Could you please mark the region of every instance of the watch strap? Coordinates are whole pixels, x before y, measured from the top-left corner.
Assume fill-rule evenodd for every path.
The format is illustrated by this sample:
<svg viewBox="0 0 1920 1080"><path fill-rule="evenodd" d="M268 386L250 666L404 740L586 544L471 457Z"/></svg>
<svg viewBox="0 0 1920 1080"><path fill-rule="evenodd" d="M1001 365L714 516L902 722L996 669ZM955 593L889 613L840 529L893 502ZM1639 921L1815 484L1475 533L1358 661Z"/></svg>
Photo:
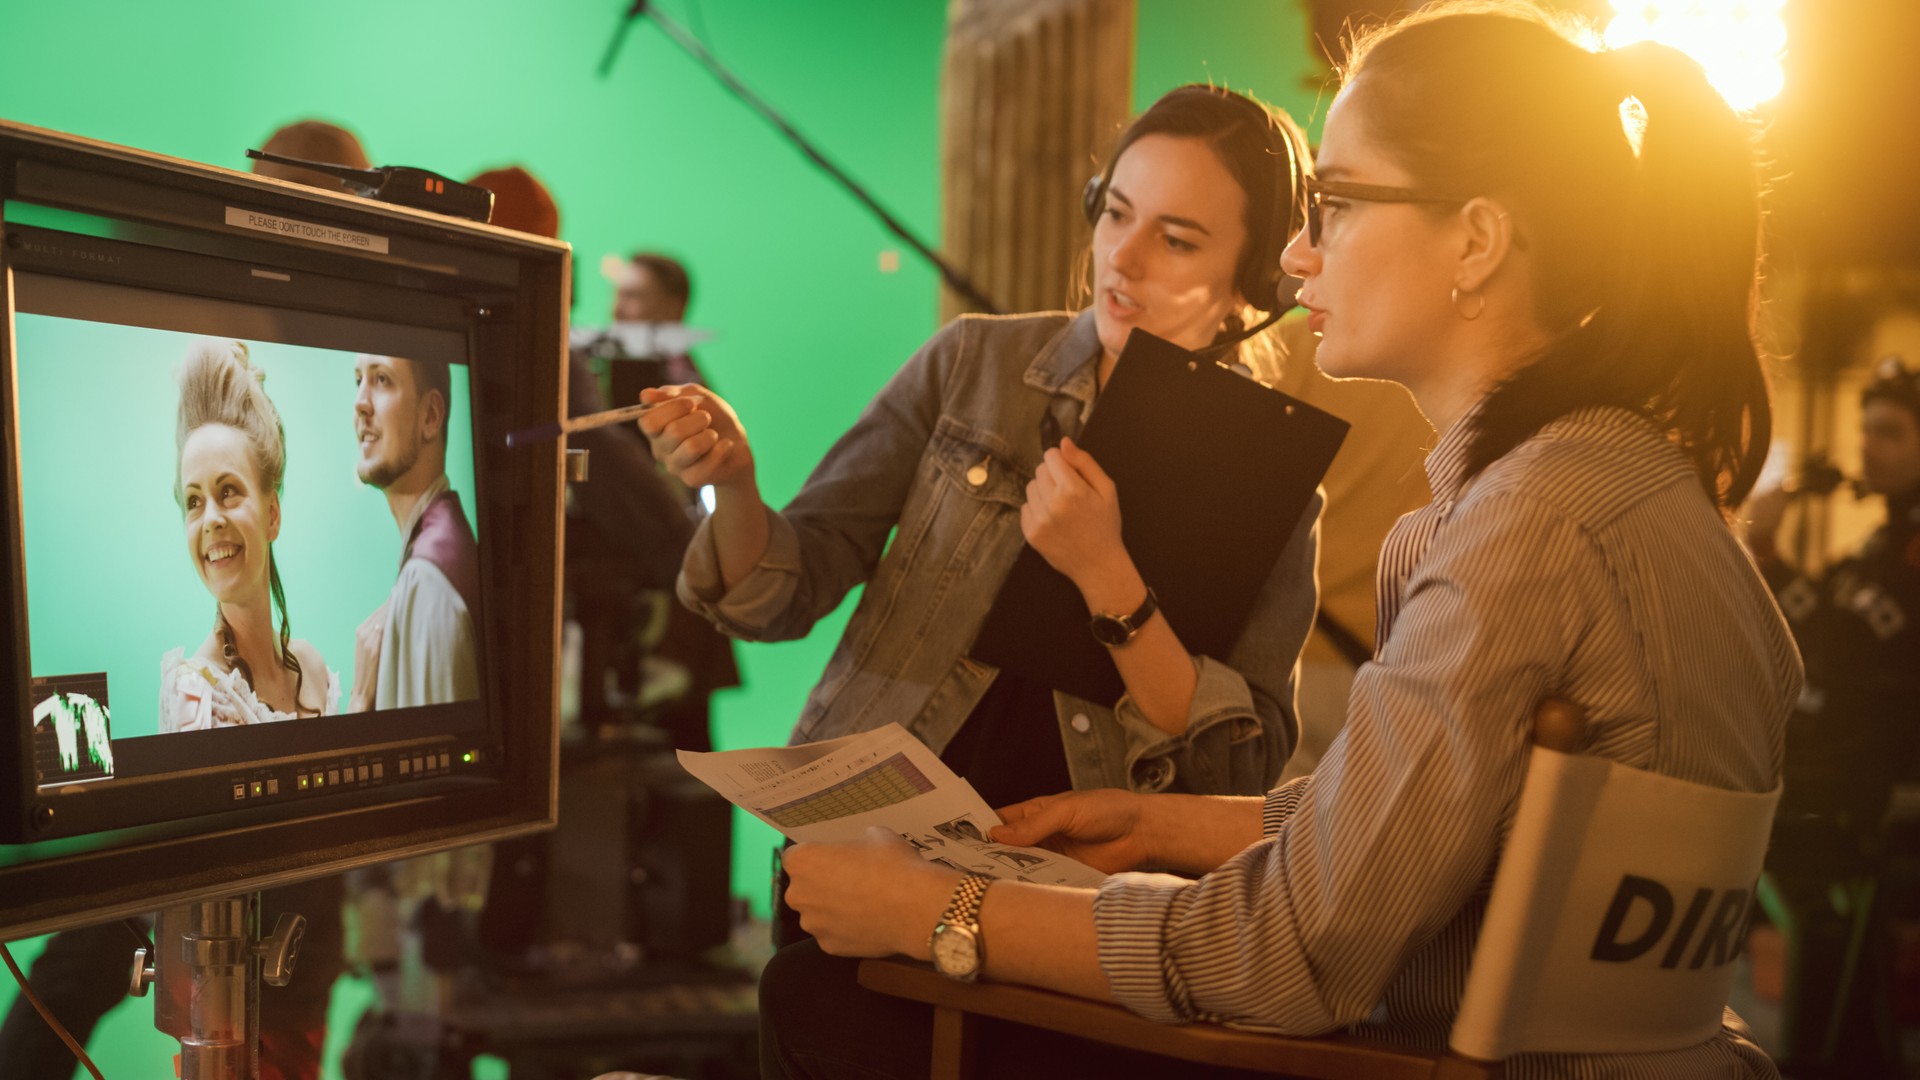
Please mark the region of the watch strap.
<svg viewBox="0 0 1920 1080"><path fill-rule="evenodd" d="M979 913L986 889L993 879L989 876L978 872L969 872L956 887L941 920L943 924L964 926L978 934Z"/></svg>
<svg viewBox="0 0 1920 1080"><path fill-rule="evenodd" d="M1095 639L1111 648L1130 642L1159 609L1158 598L1150 586L1140 606L1130 614L1118 615L1106 612L1098 613L1093 619ZM1116 640L1111 640L1100 632L1102 626L1117 628Z"/></svg>

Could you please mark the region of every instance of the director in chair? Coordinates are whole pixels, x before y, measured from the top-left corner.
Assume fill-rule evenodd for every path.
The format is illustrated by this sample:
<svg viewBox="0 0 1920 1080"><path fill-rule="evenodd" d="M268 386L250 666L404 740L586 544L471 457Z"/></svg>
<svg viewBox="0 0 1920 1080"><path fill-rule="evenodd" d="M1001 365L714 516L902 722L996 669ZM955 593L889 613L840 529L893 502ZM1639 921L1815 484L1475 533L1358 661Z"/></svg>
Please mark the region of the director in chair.
<svg viewBox="0 0 1920 1080"><path fill-rule="evenodd" d="M1679 783L1766 800L1778 788L1784 724L1802 680L1797 652L1767 589L1725 522L1756 476L1770 436L1770 404L1750 325L1758 264L1758 197L1747 132L1689 59L1658 45L1593 52L1529 4L1436 4L1354 44L1321 144L1306 229L1286 250L1329 375L1393 379L1407 386L1441 436L1426 465L1435 499L1397 525L1380 559L1380 646L1355 679L1346 726L1314 773L1256 799L1078 792L1008 807L996 841L1050 844L1115 874L1096 891L981 881L923 863L896 839L790 848L788 900L819 942L783 950L762 977L763 1067L771 1077L926 1075L934 1010L859 987L851 957L932 958L947 977L1017 983L1120 1006L1156 1022L1212 1021L1288 1036L1330 1035L1438 1054L1471 1001L1463 1001L1502 857L1518 819L1535 702L1564 697L1586 714L1579 754ZM1699 862L1669 823L1627 827L1668 865L1608 882L1582 963L1696 972L1725 968L1737 950L1751 881L1738 858L1721 867ZM1515 1077L1763 1077L1777 1074L1735 1015L1611 1043L1586 1030L1575 1029L1478 1049ZM1003 1022L977 1044L982 1076L1182 1075L1181 1061L1122 1057L1089 1041ZM1505 1000L1532 996L1525 958L1555 955L1538 942L1520 944ZM1615 1012L1634 996L1595 978L1588 1012Z"/></svg>

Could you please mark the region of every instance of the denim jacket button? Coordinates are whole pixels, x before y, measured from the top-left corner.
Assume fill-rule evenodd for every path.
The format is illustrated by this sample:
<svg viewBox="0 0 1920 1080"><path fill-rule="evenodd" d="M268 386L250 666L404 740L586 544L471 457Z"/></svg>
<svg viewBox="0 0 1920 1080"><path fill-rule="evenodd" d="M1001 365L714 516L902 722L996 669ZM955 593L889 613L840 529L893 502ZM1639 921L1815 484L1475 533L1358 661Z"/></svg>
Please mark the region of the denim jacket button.
<svg viewBox="0 0 1920 1080"><path fill-rule="evenodd" d="M985 484L990 476L986 461L981 462L969 468L966 473L966 479L970 485L977 488Z"/></svg>
<svg viewBox="0 0 1920 1080"><path fill-rule="evenodd" d="M1075 713L1070 720L1071 727L1078 733L1085 734L1091 730L1091 719L1084 713Z"/></svg>

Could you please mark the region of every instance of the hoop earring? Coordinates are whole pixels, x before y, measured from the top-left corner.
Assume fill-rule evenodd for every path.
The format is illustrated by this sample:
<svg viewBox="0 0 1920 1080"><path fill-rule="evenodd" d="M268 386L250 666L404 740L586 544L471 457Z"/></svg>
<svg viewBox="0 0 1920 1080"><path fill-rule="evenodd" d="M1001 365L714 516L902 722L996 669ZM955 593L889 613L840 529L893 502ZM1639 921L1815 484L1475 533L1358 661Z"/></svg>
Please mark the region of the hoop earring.
<svg viewBox="0 0 1920 1080"><path fill-rule="evenodd" d="M1459 302L1460 298L1460 287L1454 286L1450 293L1450 300L1457 314L1467 321L1477 320L1484 312L1486 305L1486 297L1479 293L1480 305L1470 314L1461 309ZM1469 292L1468 296L1477 295Z"/></svg>
<svg viewBox="0 0 1920 1080"><path fill-rule="evenodd" d="M238 657L237 650L232 638L230 630L223 613L216 604L216 630L220 643L221 655L229 670L238 666Z"/></svg>

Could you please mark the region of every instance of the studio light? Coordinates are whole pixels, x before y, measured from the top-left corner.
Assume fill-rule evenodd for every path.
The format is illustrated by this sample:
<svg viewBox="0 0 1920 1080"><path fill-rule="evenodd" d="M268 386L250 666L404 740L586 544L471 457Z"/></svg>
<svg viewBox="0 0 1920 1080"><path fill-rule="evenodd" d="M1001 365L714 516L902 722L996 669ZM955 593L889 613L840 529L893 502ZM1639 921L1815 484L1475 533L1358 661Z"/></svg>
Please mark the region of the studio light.
<svg viewBox="0 0 1920 1080"><path fill-rule="evenodd" d="M1677 48L1701 63L1710 81L1736 110L1750 110L1777 96L1785 83L1781 61L1788 37L1782 11L1785 0L1612 0L1613 16L1605 30L1605 41L1612 48L1650 39Z"/></svg>

